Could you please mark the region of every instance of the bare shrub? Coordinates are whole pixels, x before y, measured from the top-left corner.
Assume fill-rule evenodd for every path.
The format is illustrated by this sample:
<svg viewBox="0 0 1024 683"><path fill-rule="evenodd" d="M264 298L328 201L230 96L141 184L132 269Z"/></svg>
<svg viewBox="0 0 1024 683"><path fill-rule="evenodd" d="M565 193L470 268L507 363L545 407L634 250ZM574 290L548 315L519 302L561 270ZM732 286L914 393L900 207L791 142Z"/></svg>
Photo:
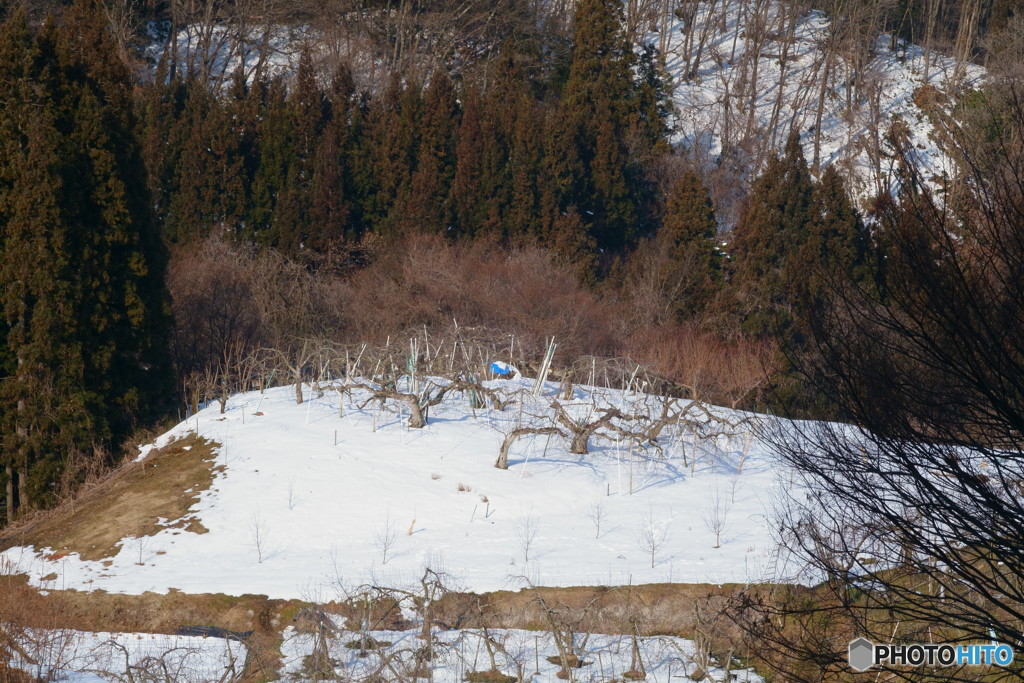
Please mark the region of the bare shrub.
<svg viewBox="0 0 1024 683"><path fill-rule="evenodd" d="M206 368L223 357L234 344L255 348L261 342L261 326L259 313L253 301L253 285L251 273L255 259L255 254L234 244L215 239L194 242L175 252L168 267L167 284L172 296L176 330L171 340L171 347L179 372Z"/></svg>
<svg viewBox="0 0 1024 683"><path fill-rule="evenodd" d="M524 562L529 562L530 558L530 553L534 543L539 527L539 521L531 509L521 518L516 530L517 536L523 556Z"/></svg>
<svg viewBox="0 0 1024 683"><path fill-rule="evenodd" d="M398 537L398 530L390 515L390 510L388 510L381 525L376 528L374 532L374 544L381 555L382 564L386 564L389 558L389 553L397 541Z"/></svg>
<svg viewBox="0 0 1024 683"><path fill-rule="evenodd" d="M775 349L773 344L736 336L731 342L713 334L699 331L691 325L671 324L640 329L628 341L628 354L635 359L650 364L652 369L687 389L691 398L724 404L734 408L756 401L775 369Z"/></svg>
<svg viewBox="0 0 1024 683"><path fill-rule="evenodd" d="M192 242L174 252L168 267L167 283L172 299L176 328L171 340L172 353L180 374L216 367L220 362L239 357L262 347L287 348L289 340L319 336L338 336L343 326L341 283L337 278L319 277L274 251L257 251L254 247L212 237Z"/></svg>
<svg viewBox="0 0 1024 683"><path fill-rule="evenodd" d="M509 248L483 242L454 245L437 236L415 235L382 255L374 264L354 275L347 284L351 330L357 338L381 341L387 336L411 326L448 327L454 318L460 325L489 327L515 333L520 350L526 357L543 355L547 338L553 335L559 340L559 348L569 357L591 353L610 355L614 350L614 309L582 284L564 267L557 265L548 252L534 245Z"/></svg>
<svg viewBox="0 0 1024 683"><path fill-rule="evenodd" d="M223 399L227 392L255 388L260 349L279 358L275 366L298 382L312 339L320 350L329 341L339 352L325 362L337 376L346 373L359 352L353 352L341 363L343 345L369 343L383 349L373 361L383 367L409 349L388 343L421 335L426 356L443 351L462 362L459 392L473 391L501 409L500 396L479 384L487 361L503 356L534 375L552 336L558 341L553 377L565 377L565 369L585 359L630 356L629 372L639 363L663 377L674 392L688 391L692 397L737 407L755 402L772 369L773 347L724 330L721 335L706 331L700 322L674 323L658 301L658 286L595 289L582 284L571 268L558 262L551 252L533 244L510 246L484 241L453 244L438 236L412 234L402 241L385 245L371 238L359 247L370 264L357 268L351 260L317 269L277 254L213 237L182 247L173 254L168 278L177 326L171 345L179 372L191 385L185 388L196 400ZM465 347L467 335L484 339L471 360Z"/></svg>
<svg viewBox="0 0 1024 683"><path fill-rule="evenodd" d="M250 538L252 546L256 554L257 560L260 564L270 556L269 541L269 531L266 518L260 514L258 510L252 514L250 521Z"/></svg>
<svg viewBox="0 0 1024 683"><path fill-rule="evenodd" d="M728 515L731 509L731 503L730 496L726 495L716 486L708 495L707 504L703 512L703 517L706 526L715 536L715 548L721 548L721 535L726 529L728 525Z"/></svg>
<svg viewBox="0 0 1024 683"><path fill-rule="evenodd" d="M645 554L649 555L651 568L655 568L657 561L657 556L664 547L667 542L669 534L669 529L667 524L655 521L653 514L653 510L649 510L648 516L641 521L641 526L636 537L638 546Z"/></svg>

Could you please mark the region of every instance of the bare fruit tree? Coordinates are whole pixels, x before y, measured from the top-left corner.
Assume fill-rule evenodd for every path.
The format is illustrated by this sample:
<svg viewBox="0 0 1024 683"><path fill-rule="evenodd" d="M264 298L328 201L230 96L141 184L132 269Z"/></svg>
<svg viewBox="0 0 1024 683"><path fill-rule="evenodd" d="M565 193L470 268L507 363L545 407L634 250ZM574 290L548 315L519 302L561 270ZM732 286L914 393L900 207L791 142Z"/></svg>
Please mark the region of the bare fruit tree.
<svg viewBox="0 0 1024 683"><path fill-rule="evenodd" d="M550 405L553 410L556 421L566 428L571 435L570 452L574 454L589 454L589 439L602 428L610 428L618 431L622 431L612 420L619 419L633 419L614 407L597 408L593 411L602 414L599 418L593 420L583 419L575 419L569 415L564 406L557 401L552 401Z"/></svg>
<svg viewBox="0 0 1024 683"><path fill-rule="evenodd" d="M708 494L705 507L703 511L703 518L706 526L715 536L715 548L721 548L721 536L728 527L728 517L731 507L730 496L722 492L718 485Z"/></svg>
<svg viewBox="0 0 1024 683"><path fill-rule="evenodd" d="M529 562L531 549L532 549L539 529L539 521L531 509L520 519L516 532L519 543L523 556L524 562Z"/></svg>
<svg viewBox="0 0 1024 683"><path fill-rule="evenodd" d="M382 525L378 527L374 532L374 544L381 555L382 564L387 564L389 553L397 541L398 537L398 528L394 523L388 510L385 515Z"/></svg>
<svg viewBox="0 0 1024 683"><path fill-rule="evenodd" d="M599 499L592 503L589 509L590 514L590 518L595 528L595 538L600 538L602 525L607 516L607 511L603 500Z"/></svg>
<svg viewBox="0 0 1024 683"><path fill-rule="evenodd" d="M655 521L652 508L646 518L642 520L641 525L636 537L638 547L649 556L651 569L656 566L657 557L666 544L669 537L669 528L667 523Z"/></svg>
<svg viewBox="0 0 1024 683"><path fill-rule="evenodd" d="M509 452L513 444L522 437L529 435L549 435L556 434L561 436L565 436L564 432L555 427L517 427L508 432L503 440L499 450L499 456L494 466L499 469L508 469L508 460Z"/></svg>

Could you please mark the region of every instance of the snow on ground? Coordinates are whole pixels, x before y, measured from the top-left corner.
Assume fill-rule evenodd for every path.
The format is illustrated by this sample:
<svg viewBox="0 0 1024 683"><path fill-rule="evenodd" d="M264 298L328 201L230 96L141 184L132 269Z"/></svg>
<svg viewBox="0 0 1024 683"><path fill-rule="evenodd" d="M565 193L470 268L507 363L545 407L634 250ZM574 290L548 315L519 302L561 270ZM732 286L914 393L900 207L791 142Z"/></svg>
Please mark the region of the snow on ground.
<svg viewBox="0 0 1024 683"><path fill-rule="evenodd" d="M448 573L459 589L486 591L527 586L616 585L659 582L744 582L792 580L794 569L772 539L770 519L773 498L792 481L748 433L754 416L715 409L718 417L735 425L715 422L703 438L689 428L666 428L657 447L635 448L595 435L588 455L570 455L567 440L557 436L525 436L511 448L508 471L493 467L504 435L518 425L548 426L556 385L546 385L543 397L531 396L532 379L492 382L506 393L518 391L523 400L503 411L471 408L467 397L452 394L432 409L425 429L408 429L407 416L381 409L359 389L344 397L343 417L339 417L339 393L330 389L319 395L305 386L306 403L296 406L294 386L232 396L222 416L215 402L159 438L160 444L194 431L221 444L217 461L224 469L190 512L210 531L202 535L170 527L152 537L124 539L120 553L107 563L82 561L76 553L49 561L46 548L11 548L0 555L8 570L27 573L34 584L46 587L129 593L180 591L266 594L274 598L331 599L347 588L367 583L399 587L416 581L425 566ZM566 409L581 418L603 407L620 407L623 413L661 414L658 397L578 386ZM719 548L713 530L716 515L722 524Z"/></svg>
<svg viewBox="0 0 1024 683"><path fill-rule="evenodd" d="M337 671L353 675L357 680L380 671L385 680L413 680L409 674L414 666L413 654L424 645L417 631L372 631L365 634L340 633L328 643L328 653ZM485 635L491 639L490 650L499 671L515 677L521 669L525 679L537 683L559 683L560 659L553 663L548 658L559 658L559 652L550 633L536 631L489 629ZM682 679L698 670L706 671L712 680L726 680L722 669L709 663L692 641L669 636L637 638L641 666L647 675L645 680L651 683L666 683ZM456 683L466 680L466 674L491 670L492 662L482 629L435 632L432 680L438 683ZM573 681L622 680L622 674L639 667L633 661L632 639L628 635L576 634L575 645L583 652L582 661L589 663L574 670ZM289 626L284 635L282 676L284 681L308 680L307 658L315 651L316 639L314 635L299 633ZM733 668L731 680L751 683L763 680L750 670ZM382 645L359 656L360 650L349 646L366 637Z"/></svg>
<svg viewBox="0 0 1024 683"><path fill-rule="evenodd" d="M29 662L16 652L10 665L35 675L40 680L72 681L76 683L91 683L112 680L165 680L180 683L202 683L226 680L230 672L241 673L246 655L246 647L240 643L224 639L156 634L91 632L64 630L28 629L16 635L19 645L35 662Z"/></svg>
<svg viewBox="0 0 1024 683"><path fill-rule="evenodd" d="M905 124L911 148L925 178L952 173L951 162L936 140L934 124L914 101L914 91L926 84L951 97L980 83L985 69L973 64L958 64L951 58L932 52L927 66L924 49L903 43L893 52L888 35L879 36L869 61L859 68L839 54L830 64L823 46L833 39L829 18L821 11L812 11L798 20L783 70L784 34L779 32L781 6L771 3L757 21L764 19L765 33L752 27L751 15L741 9L747 0L726 0L725 4L700 2L693 25L693 34L699 35L708 22L717 23L703 49L692 79L685 79L686 66L697 58L697 41L687 42L682 19L670 26L665 50L666 67L675 84L674 101L680 113L675 142L717 158L722 152L725 138L740 144L738 132L749 129L757 139L770 136L769 149L781 149L792 125L799 129L806 159L813 163L818 106L826 71L830 73L824 92L819 157L821 167L838 162L851 178L855 195L866 201L884 189L892 190L890 174L894 150L885 138L895 122ZM855 78L863 82L864 88L853 88ZM657 33L648 38L658 42Z"/></svg>
<svg viewBox="0 0 1024 683"><path fill-rule="evenodd" d="M256 28L233 27L228 25L196 23L180 29L170 41L167 32L170 26L165 22L150 22L148 29L150 42L144 53L151 67L159 63L168 49L177 57L176 63L183 75L200 75L216 80L226 90L235 72L240 69L250 83L258 68L265 76L272 77L293 73L297 69L302 47L312 38L307 27L292 28L282 25L266 25Z"/></svg>

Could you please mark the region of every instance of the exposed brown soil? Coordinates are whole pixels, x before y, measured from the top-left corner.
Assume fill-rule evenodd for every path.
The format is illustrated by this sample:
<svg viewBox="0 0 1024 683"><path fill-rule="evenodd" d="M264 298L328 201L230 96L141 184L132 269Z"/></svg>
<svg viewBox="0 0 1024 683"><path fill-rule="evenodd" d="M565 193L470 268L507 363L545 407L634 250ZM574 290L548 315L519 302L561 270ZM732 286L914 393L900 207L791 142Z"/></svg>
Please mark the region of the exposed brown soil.
<svg viewBox="0 0 1024 683"><path fill-rule="evenodd" d="M0 550L17 545L32 545L38 548L50 548L54 560L67 553L78 552L84 560L98 560L114 556L119 552L118 542L129 536L141 537L155 534L169 525L195 534L208 531L197 520L185 517L189 510L199 499L201 493L209 489L217 472L223 469L214 465L216 443L191 434L152 452L143 462L128 464L84 492L72 502L7 528L0 535ZM158 525L160 518L171 521L166 525Z"/></svg>

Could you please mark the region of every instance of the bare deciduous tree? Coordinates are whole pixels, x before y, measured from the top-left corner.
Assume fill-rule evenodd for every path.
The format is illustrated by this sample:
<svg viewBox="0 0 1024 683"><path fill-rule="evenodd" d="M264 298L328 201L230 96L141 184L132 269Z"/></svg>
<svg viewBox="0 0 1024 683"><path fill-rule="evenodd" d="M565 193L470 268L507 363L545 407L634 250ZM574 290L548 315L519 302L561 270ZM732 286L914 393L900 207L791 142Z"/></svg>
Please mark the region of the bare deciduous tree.
<svg viewBox="0 0 1024 683"><path fill-rule="evenodd" d="M657 556L666 544L669 536L669 529L668 524L655 521L652 508L647 517L642 519L640 528L636 536L638 547L649 556L651 568L656 567Z"/></svg>
<svg viewBox="0 0 1024 683"><path fill-rule="evenodd" d="M508 469L508 457L510 449L515 442L524 436L531 435L549 435L556 434L564 437L564 432L555 427L520 427L512 429L503 440L499 450L499 456L494 467L501 469Z"/></svg>
<svg viewBox="0 0 1024 683"><path fill-rule="evenodd" d="M394 546L398 538L398 529L391 518L390 513L387 509L383 523L374 530L374 544L381 555L382 564L387 564L389 553Z"/></svg>
<svg viewBox="0 0 1024 683"><path fill-rule="evenodd" d="M595 538L600 538L602 524L607 516L607 511L603 500L599 499L591 504L589 511L590 513L590 518L595 528Z"/></svg>
<svg viewBox="0 0 1024 683"><path fill-rule="evenodd" d="M538 519L531 509L521 518L517 527L516 533L523 556L524 562L530 562L530 553L537 535L540 523Z"/></svg>
<svg viewBox="0 0 1024 683"><path fill-rule="evenodd" d="M717 485L708 494L705 507L702 512L703 519L708 530L715 535L715 548L721 548L721 535L728 527L728 517L731 507L731 502L728 496L723 493Z"/></svg>

